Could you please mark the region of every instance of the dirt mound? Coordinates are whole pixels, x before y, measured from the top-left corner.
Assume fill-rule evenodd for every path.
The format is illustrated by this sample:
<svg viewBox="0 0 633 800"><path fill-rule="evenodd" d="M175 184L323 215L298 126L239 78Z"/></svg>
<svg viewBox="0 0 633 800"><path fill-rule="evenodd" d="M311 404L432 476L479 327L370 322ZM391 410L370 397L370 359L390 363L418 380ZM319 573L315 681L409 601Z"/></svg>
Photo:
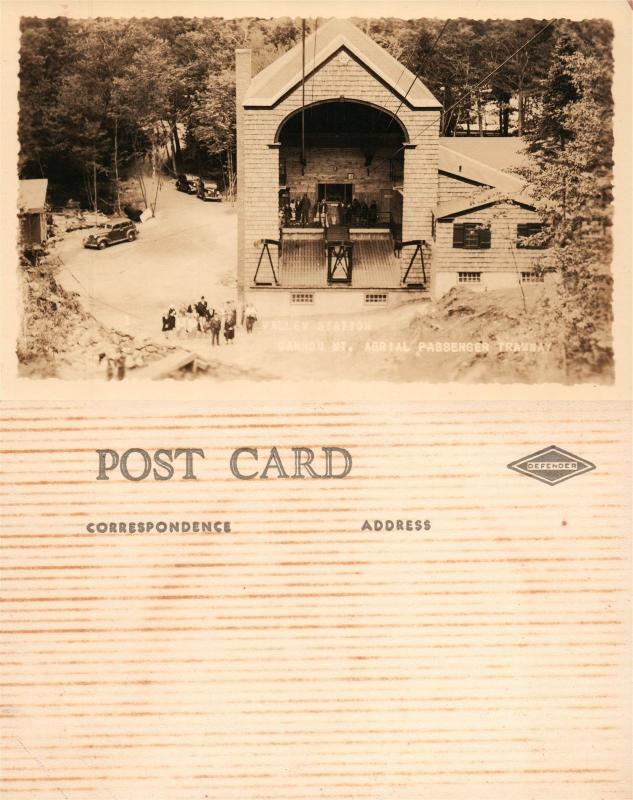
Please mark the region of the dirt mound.
<svg viewBox="0 0 633 800"><path fill-rule="evenodd" d="M481 382L566 382L564 350L556 320L557 293L554 286L531 286L523 288L477 292L461 287L454 287L425 313L414 312L399 326L392 321L376 332L376 338L398 340L404 343L400 351L385 359L380 376L392 380L415 380Z"/></svg>
<svg viewBox="0 0 633 800"><path fill-rule="evenodd" d="M174 348L146 339L136 339L128 334L105 328L83 309L76 294L63 289L55 279L54 273L58 266L56 259L50 256L36 267L23 265L21 272L23 303L23 319L17 345L19 375L29 377L52 377L72 379L88 378L104 374L108 355L124 356L126 371L146 365L170 352Z"/></svg>

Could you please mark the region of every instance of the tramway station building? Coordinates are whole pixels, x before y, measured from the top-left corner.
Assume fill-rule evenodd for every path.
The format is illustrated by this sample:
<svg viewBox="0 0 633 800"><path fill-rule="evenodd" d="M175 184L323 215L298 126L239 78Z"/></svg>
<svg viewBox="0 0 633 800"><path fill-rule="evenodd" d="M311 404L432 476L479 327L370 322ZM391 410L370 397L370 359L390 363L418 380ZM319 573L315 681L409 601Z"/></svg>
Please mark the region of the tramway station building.
<svg viewBox="0 0 633 800"><path fill-rule="evenodd" d="M367 306L392 305L414 298L437 297L459 283L482 289L516 285L517 281L541 279L532 269L535 252L523 243L540 225L520 179L494 165L499 139L478 140L476 158L468 153L468 141L440 137L441 104L417 77L349 21L332 19L252 78L250 50L236 50L237 151L238 161L238 293L269 314L288 314L297 306L309 306L314 313L358 311ZM483 161L489 153L494 164Z"/></svg>

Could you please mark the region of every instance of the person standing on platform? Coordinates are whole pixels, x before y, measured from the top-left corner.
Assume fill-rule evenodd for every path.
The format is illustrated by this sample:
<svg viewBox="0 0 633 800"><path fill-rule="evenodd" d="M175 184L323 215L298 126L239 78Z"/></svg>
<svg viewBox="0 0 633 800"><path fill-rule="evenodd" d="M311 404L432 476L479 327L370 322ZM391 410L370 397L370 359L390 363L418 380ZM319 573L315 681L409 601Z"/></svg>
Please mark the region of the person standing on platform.
<svg viewBox="0 0 633 800"><path fill-rule="evenodd" d="M301 225L304 227L308 226L309 220L311 204L307 193L304 193L302 198L300 207L301 209Z"/></svg>
<svg viewBox="0 0 633 800"><path fill-rule="evenodd" d="M353 226L358 226L360 219L360 204L357 198L354 198L352 205L352 217L351 221Z"/></svg>

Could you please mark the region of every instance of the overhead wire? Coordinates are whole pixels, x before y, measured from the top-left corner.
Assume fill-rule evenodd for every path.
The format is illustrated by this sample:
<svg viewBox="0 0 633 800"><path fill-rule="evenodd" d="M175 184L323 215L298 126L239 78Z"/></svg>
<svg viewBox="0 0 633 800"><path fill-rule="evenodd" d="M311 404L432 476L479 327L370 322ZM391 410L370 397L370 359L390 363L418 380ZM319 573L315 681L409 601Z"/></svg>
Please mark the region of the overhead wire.
<svg viewBox="0 0 633 800"><path fill-rule="evenodd" d="M388 129L400 110L408 95L414 85L416 80L419 80L423 70L434 51L437 44L448 26L450 19L448 19L440 30L429 51L424 58L423 62L414 75L414 78L397 108L395 112L393 112L389 120ZM399 81L404 73L404 68L399 79Z"/></svg>
<svg viewBox="0 0 633 800"><path fill-rule="evenodd" d="M484 84L506 64L513 58L530 44L550 27L554 24L555 20L552 19L536 33L498 65L489 73L450 106L444 110L444 114L449 113L466 98ZM436 123L432 122L423 128L412 138L408 144L410 144L421 136L430 127ZM396 155L405 148L403 144L393 153L392 157Z"/></svg>

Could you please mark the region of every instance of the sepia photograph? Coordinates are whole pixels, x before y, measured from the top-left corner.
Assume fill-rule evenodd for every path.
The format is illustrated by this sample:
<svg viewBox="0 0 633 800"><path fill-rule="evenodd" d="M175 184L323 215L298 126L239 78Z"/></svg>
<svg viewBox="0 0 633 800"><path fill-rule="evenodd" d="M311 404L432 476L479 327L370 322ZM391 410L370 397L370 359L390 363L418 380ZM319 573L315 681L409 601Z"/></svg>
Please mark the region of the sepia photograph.
<svg viewBox="0 0 633 800"><path fill-rule="evenodd" d="M417 382L611 384L615 374L612 337L613 27L609 20L536 19L269 17L41 18L21 18L19 62L19 296L18 369L20 377L119 380L168 378Z"/></svg>

